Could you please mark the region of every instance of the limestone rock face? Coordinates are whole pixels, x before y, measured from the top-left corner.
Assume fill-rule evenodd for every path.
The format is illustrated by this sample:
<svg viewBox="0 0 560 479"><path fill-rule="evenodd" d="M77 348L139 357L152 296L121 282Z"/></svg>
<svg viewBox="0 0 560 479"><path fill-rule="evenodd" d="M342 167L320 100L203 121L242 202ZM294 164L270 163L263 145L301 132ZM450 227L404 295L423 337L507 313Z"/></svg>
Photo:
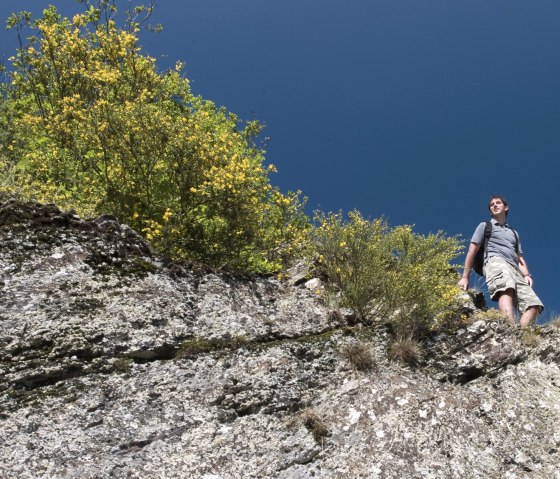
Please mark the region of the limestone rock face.
<svg viewBox="0 0 560 479"><path fill-rule="evenodd" d="M420 364L412 369L386 359L390 335L382 328L357 328L350 312L333 310L300 273L297 280L280 281L272 277L246 277L161 261L138 234L110 216L87 222L54 206L7 201L0 210L0 477L29 478L443 478L560 478L560 335L554 327L543 327L536 341L502 323L481 321L427 341ZM352 366L347 350L357 344L373 357L373 366L361 371Z"/></svg>

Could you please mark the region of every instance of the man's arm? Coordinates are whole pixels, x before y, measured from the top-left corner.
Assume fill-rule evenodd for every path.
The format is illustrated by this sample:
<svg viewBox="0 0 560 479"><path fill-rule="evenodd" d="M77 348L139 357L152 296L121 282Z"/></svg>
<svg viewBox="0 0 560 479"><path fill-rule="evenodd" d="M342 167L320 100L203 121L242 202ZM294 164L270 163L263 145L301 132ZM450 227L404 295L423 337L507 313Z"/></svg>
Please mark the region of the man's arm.
<svg viewBox="0 0 560 479"><path fill-rule="evenodd" d="M480 243L476 243L470 242L469 249L466 256L463 274L461 278L458 283L458 286L462 289L466 291L469 286L469 277L474 261L476 255L481 245Z"/></svg>
<svg viewBox="0 0 560 479"><path fill-rule="evenodd" d="M528 284L532 289L533 286L533 279L530 273L529 272L527 264L524 258L521 254L518 253L518 258L519 268L524 277Z"/></svg>

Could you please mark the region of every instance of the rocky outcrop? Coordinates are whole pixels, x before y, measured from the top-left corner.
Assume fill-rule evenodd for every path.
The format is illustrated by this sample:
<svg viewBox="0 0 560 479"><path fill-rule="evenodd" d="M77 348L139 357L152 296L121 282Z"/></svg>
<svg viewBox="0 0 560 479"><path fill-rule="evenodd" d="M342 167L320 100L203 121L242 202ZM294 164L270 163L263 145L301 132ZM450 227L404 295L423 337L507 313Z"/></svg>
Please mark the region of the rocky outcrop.
<svg viewBox="0 0 560 479"><path fill-rule="evenodd" d="M531 337L502 323L479 321L427 341L417 367L404 366L386 358L391 337L383 327L356 327L350 313L331 308L301 271L289 282L270 277L247 277L161 261L139 235L110 216L87 222L54 206L7 201L0 209L0 477L37 478L445 478L560 478L560 336L554 327L544 327ZM358 367L349 351L367 352L368 367Z"/></svg>

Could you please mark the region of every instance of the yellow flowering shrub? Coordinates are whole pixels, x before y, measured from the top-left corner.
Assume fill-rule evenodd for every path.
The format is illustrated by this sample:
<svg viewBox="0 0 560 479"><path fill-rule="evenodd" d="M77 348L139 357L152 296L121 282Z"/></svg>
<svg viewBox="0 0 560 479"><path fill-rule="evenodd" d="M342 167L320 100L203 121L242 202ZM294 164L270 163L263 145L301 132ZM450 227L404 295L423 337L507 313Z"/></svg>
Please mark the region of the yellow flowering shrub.
<svg viewBox="0 0 560 479"><path fill-rule="evenodd" d="M329 284L341 292L344 304L353 309L364 320L369 321L378 315L391 309L383 297L387 289L388 271L392 261L389 242L387 242L388 226L384 220L366 221L357 210L349 213L347 223L341 213L333 214L316 213L316 227L312 230L313 243L316 253L318 273L327 276Z"/></svg>
<svg viewBox="0 0 560 479"><path fill-rule="evenodd" d="M452 315L460 292L456 285L456 275L449 262L460 253L460 244L456 238L447 238L441 232L425 236L414 233L409 225L390 228L385 219L365 220L358 211L350 212L346 221L342 213L328 215L319 212L315 217L317 225L312 232L318 273L327 277L329 283L339 291L343 304L351 308L366 322L389 321L398 337L420 336L426 332L440 329Z"/></svg>
<svg viewBox="0 0 560 479"><path fill-rule="evenodd" d="M261 127L257 122L241 123L235 115L192 93L179 62L173 70L158 73L154 58L142 55L138 42L139 24L130 21L124 30L117 27L112 2L100 2L101 10L92 7L72 19L62 18L52 6L45 10L42 18L34 21L24 12L12 16L8 24L21 30L25 23L37 32L13 59L13 69L4 87L3 112L0 124L9 131L9 147L3 149L0 175L12 174L12 184L22 196L77 209L84 217L110 212L140 231L159 249L172 257L201 261L213 266L252 271L277 271L301 248L309 224L298 193L282 194L270 184L270 175L275 169L264 164L264 152L254 144Z"/></svg>
<svg viewBox="0 0 560 479"><path fill-rule="evenodd" d="M461 252L461 246L457 238L445 237L442 232L426 235L421 235L413 232L409 225L394 227L389 236L394 264L389 273L389 287L386 296L394 308L391 319L397 337L420 336L424 333L441 329L452 319L456 319L456 312L461 303L459 299L461 292L457 286L457 274L451 262Z"/></svg>

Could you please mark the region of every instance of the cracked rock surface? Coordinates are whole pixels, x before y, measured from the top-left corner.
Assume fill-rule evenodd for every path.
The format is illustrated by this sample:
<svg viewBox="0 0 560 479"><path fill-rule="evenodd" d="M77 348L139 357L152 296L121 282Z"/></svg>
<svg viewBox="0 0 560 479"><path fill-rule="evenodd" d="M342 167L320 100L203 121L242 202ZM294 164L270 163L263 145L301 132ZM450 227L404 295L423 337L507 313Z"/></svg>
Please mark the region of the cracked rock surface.
<svg viewBox="0 0 560 479"><path fill-rule="evenodd" d="M386 359L390 336L383 328L358 328L349 313L329 308L299 270L297 280L239 276L186 265L168 264L157 257L138 234L108 215L89 222L53 206L9 201L0 208L0 477L35 478L304 478L560 478L560 334L553 326L542 327L537 341L529 343L523 333L502 323L481 321L427 341L421 363L412 369ZM343 352L357 343L370 352L374 366L364 371L354 369Z"/></svg>

